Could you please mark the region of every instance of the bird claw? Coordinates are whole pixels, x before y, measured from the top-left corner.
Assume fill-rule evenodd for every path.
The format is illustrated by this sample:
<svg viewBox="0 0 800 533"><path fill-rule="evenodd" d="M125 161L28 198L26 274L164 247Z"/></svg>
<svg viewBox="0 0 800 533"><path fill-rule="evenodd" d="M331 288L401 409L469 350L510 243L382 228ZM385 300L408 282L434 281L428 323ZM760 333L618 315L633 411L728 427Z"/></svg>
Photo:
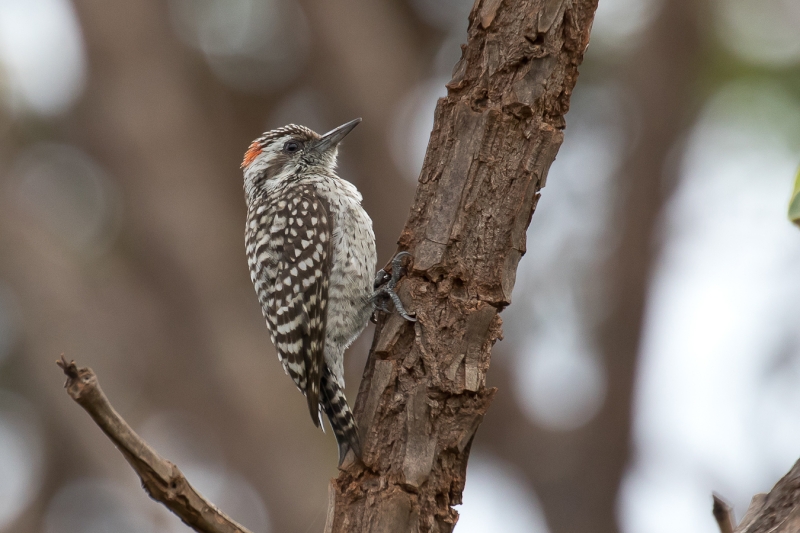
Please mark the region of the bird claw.
<svg viewBox="0 0 800 533"><path fill-rule="evenodd" d="M376 309L388 313L390 312L386 304L386 297L392 301L398 314L406 320L412 322L416 322L416 317L406 311L399 297L394 289L403 275L403 259L406 257L412 257L410 253L404 251L395 255L391 262L392 268L392 273L390 274L383 269L379 270L374 281L374 291L372 298L376 305Z"/></svg>

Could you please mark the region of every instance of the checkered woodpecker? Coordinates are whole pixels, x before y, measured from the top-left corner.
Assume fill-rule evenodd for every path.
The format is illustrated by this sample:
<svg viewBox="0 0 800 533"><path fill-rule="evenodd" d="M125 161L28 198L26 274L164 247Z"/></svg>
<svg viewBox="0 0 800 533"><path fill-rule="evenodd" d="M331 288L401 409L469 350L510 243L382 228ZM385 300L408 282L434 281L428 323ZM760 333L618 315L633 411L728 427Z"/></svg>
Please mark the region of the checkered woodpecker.
<svg viewBox="0 0 800 533"><path fill-rule="evenodd" d="M284 369L305 396L315 425L321 427L321 412L327 415L338 443L340 465L350 449L360 458L361 451L355 420L344 396L343 352L361 333L376 308L386 310L386 300L391 299L402 316L412 321L393 289L400 276L404 252L395 256L391 275L381 270L375 277L376 252L371 220L361 205L361 195L352 184L338 177L335 172L338 144L361 120L355 119L322 136L303 126L290 125L265 133L251 144L243 160L245 197L248 209L245 238L250 274L273 342Z"/></svg>

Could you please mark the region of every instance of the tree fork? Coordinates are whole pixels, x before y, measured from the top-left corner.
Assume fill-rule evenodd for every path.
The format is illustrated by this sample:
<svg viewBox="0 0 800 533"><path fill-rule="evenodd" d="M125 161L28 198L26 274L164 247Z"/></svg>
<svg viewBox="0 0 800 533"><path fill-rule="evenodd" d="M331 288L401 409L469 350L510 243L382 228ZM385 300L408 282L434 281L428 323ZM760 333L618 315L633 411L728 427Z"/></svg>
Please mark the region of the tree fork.
<svg viewBox="0 0 800 533"><path fill-rule="evenodd" d="M492 347L502 334L499 312L509 305L519 260L526 250L526 232L550 166L563 140L564 117L588 40L597 0L478 0L470 13L468 39L448 87L448 95L437 103L434 125L411 212L398 244L415 258L407 276L399 286L399 295L419 320L412 324L395 315L380 318L354 410L363 442L364 462L349 464L331 484L326 532L451 532L459 516L452 506L460 503L471 442L495 392L484 385Z"/></svg>

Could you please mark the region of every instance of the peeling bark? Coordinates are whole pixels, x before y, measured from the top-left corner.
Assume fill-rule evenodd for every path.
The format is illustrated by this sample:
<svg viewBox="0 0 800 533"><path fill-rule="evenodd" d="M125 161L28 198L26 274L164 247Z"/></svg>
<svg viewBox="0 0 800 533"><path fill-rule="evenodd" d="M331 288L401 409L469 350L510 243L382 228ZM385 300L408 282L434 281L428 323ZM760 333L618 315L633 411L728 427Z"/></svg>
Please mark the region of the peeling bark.
<svg viewBox="0 0 800 533"><path fill-rule="evenodd" d="M510 303L518 262L526 250L525 235L550 166L563 140L564 117L588 40L596 0L479 0L471 11L468 42L448 84L448 96L438 101L434 124L413 207L399 241L400 249L411 252L415 262L398 289L409 310L416 312L418 320L413 325L394 315L380 319L355 407L364 449L364 463L351 464L331 485L327 532L450 532L459 516L452 506L461 503L470 444L495 392L484 387L492 346L502 335L500 312Z"/></svg>

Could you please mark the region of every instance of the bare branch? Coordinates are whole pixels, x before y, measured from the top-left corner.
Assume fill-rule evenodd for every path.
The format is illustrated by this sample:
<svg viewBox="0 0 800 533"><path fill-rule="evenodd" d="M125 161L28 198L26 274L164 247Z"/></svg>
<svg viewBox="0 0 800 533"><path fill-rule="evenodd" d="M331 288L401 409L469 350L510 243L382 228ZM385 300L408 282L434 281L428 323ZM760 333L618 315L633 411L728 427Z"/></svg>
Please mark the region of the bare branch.
<svg viewBox="0 0 800 533"><path fill-rule="evenodd" d="M712 511L721 533L733 533L735 526L735 518L731 506L726 502L717 494L713 494L713 509Z"/></svg>
<svg viewBox="0 0 800 533"><path fill-rule="evenodd" d="M57 363L67 377L65 387L68 393L92 418L100 428L116 446L140 478L145 491L155 500L163 504L174 513L188 526L200 533L250 533L247 529L232 520L199 494L189 483L177 466L158 455L125 421L114 409L101 389L96 375L90 368L77 368L73 360L68 363L63 356Z"/></svg>
<svg viewBox="0 0 800 533"><path fill-rule="evenodd" d="M768 494L758 494L754 496L747 512L738 527L734 529L734 533L792 533L800 531L800 459L785 476L779 480Z"/></svg>

